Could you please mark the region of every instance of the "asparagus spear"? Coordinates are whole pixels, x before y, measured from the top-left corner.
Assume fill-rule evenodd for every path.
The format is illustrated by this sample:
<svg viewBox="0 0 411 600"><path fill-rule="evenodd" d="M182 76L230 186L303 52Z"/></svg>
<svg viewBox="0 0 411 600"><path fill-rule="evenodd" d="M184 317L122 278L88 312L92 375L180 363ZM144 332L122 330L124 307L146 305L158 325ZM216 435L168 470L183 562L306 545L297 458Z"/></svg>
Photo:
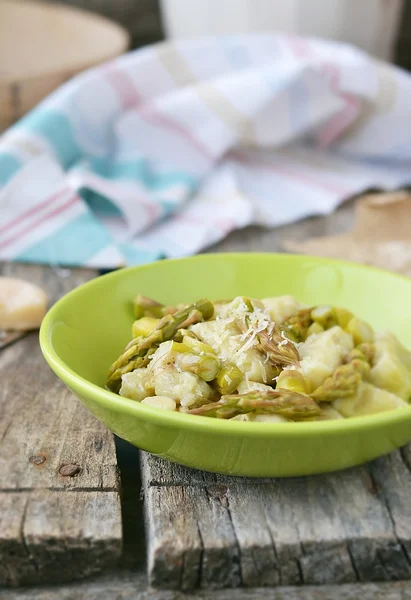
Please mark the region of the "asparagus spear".
<svg viewBox="0 0 411 600"><path fill-rule="evenodd" d="M229 364L225 364L220 370L216 378L215 385L219 393L223 395L226 394L232 394L237 388L243 378L243 374L235 365Z"/></svg>
<svg viewBox="0 0 411 600"><path fill-rule="evenodd" d="M369 367L365 361L358 359L354 359L348 364L338 367L332 375L325 380L323 384L316 389L310 396L317 402L329 402L336 399L354 395L355 394L363 376Z"/></svg>
<svg viewBox="0 0 411 600"><path fill-rule="evenodd" d="M280 325L280 331L288 338L296 343L304 341L306 338L308 329L313 321L311 315L312 309L310 308L299 310Z"/></svg>
<svg viewBox="0 0 411 600"><path fill-rule="evenodd" d="M202 342L195 337L184 335L182 340L185 345L193 352L200 355L207 354L215 354L214 349L209 345Z"/></svg>
<svg viewBox="0 0 411 600"><path fill-rule="evenodd" d="M198 376L205 381L211 381L216 378L220 367L220 362L215 354L204 354L200 355L192 353L184 353L179 355L176 361L176 365L184 371L188 371Z"/></svg>
<svg viewBox="0 0 411 600"><path fill-rule="evenodd" d="M130 359L127 363L117 368L113 373L108 379L106 384L107 388L116 393L120 390L121 384L121 377L125 374L135 370L135 369L147 367L149 363L149 359L151 355L155 352L155 348L149 348L144 356L139 356L135 358Z"/></svg>
<svg viewBox="0 0 411 600"><path fill-rule="evenodd" d="M259 343L253 347L260 352L265 353L273 366L284 366L296 364L300 359L297 349L291 341L276 327L274 323L270 323L272 324L261 331L257 330L256 337ZM236 325L241 332L245 333L248 331L247 327L253 324L247 315L244 322L237 318Z"/></svg>
<svg viewBox="0 0 411 600"><path fill-rule="evenodd" d="M375 353L375 347L374 343L370 342L366 342L357 346L356 350L361 353L365 360L371 365L374 359Z"/></svg>
<svg viewBox="0 0 411 600"><path fill-rule="evenodd" d="M163 311L164 305L163 305L152 299L142 295L136 295L133 301L134 312L137 319L147 316L156 318L160 318L164 315Z"/></svg>
<svg viewBox="0 0 411 600"><path fill-rule="evenodd" d="M281 372L277 378L276 383L276 389L282 389L292 391L298 393L304 394L308 394L310 390L310 385L306 378L298 371L294 370L286 369Z"/></svg>
<svg viewBox="0 0 411 600"><path fill-rule="evenodd" d="M191 330L185 329L181 328L183 329L178 329L173 339L177 342L182 342L184 338L185 337L189 337L198 340L197 336Z"/></svg>
<svg viewBox="0 0 411 600"><path fill-rule="evenodd" d="M184 307L184 305L170 306L166 306L152 299L142 295L136 295L133 301L133 306L135 314L137 319L144 317L149 317L160 318L168 314L173 314Z"/></svg>
<svg viewBox="0 0 411 600"><path fill-rule="evenodd" d="M363 343L372 342L374 338L374 334L373 330L369 324L354 316L349 322L346 327L346 331L352 335L355 346Z"/></svg>
<svg viewBox="0 0 411 600"><path fill-rule="evenodd" d="M108 374L107 387L113 391L118 390L122 375L137 367L130 368L130 361L139 365L137 366L142 366L139 359L144 359L150 349L158 347L158 345L165 341L171 340L180 328L185 328L192 324L211 318L214 313L214 306L208 299L202 299L180 310L173 315L169 314L165 316L158 322L157 327L151 334L144 338L137 338L131 341L127 346L124 353L114 362L110 369Z"/></svg>
<svg viewBox="0 0 411 600"><path fill-rule="evenodd" d="M362 360L370 366L373 360L375 352L375 347L373 343L363 343L353 349L349 354L346 360L347 364L353 360L356 359Z"/></svg>
<svg viewBox="0 0 411 600"><path fill-rule="evenodd" d="M245 394L239 395L225 395L217 402L206 404L200 407L183 411L190 414L208 416L220 416L220 418L231 418L237 414L242 414L251 412L257 410L258 413L269 414L277 414L296 421L310 419L320 415L321 411L319 407L313 399L306 395L293 392L286 390L275 390L266 392L258 391L251 391ZM221 409L225 409L223 413Z"/></svg>
<svg viewBox="0 0 411 600"><path fill-rule="evenodd" d="M274 327L272 333L269 333L266 329L258 333L258 337L261 347L267 354L271 363L274 365L287 366L296 364L300 359L300 357L297 349L291 341L285 337L282 336L279 330Z"/></svg>
<svg viewBox="0 0 411 600"><path fill-rule="evenodd" d="M346 309L335 307L334 309L337 322L338 325L344 329L345 329L349 322L354 316L352 312Z"/></svg>
<svg viewBox="0 0 411 600"><path fill-rule="evenodd" d="M334 307L326 305L321 305L312 309L311 313L311 317L314 322L320 324L324 329L328 329L337 324L337 319Z"/></svg>

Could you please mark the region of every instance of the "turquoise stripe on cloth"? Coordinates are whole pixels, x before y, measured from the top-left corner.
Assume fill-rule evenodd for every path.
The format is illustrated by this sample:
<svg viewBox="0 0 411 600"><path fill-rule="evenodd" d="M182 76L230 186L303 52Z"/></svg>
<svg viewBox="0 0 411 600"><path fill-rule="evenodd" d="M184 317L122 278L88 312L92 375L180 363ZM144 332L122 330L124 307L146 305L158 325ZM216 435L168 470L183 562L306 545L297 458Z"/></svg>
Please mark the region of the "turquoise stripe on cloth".
<svg viewBox="0 0 411 600"><path fill-rule="evenodd" d="M72 126L68 117L63 114L53 110L38 108L30 113L19 122L15 129L20 129L25 132L33 132L42 137L49 142L56 154L63 168L68 168L81 158L82 152L75 139Z"/></svg>
<svg viewBox="0 0 411 600"><path fill-rule="evenodd" d="M15 260L23 262L36 262L43 263L46 261L52 264L58 264L70 266L84 264L89 259L100 251L113 243L106 231L98 222L92 214L88 212L75 218L53 233L30 247L25 251L17 256Z"/></svg>
<svg viewBox="0 0 411 600"><path fill-rule="evenodd" d="M5 185L18 170L21 166L21 162L15 157L11 154L7 153L0 153L0 185Z"/></svg>
<svg viewBox="0 0 411 600"><path fill-rule="evenodd" d="M118 217L123 217L122 213L118 207L110 200L106 197L92 190L81 188L79 192L80 196L84 199L87 204L92 211L100 215Z"/></svg>
<svg viewBox="0 0 411 600"><path fill-rule="evenodd" d="M165 258L165 254L160 250L147 251L143 250L135 249L132 245L128 244L118 244L117 246L119 250L124 257L126 261L127 265L133 266L134 265L144 264L148 263Z"/></svg>

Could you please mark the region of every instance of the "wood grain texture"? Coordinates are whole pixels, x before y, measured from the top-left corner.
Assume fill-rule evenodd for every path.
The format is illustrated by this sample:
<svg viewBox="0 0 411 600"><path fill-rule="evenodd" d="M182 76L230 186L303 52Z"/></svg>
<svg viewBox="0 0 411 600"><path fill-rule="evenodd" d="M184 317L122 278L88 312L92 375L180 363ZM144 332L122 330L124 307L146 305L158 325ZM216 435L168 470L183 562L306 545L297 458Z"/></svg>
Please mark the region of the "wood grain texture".
<svg viewBox="0 0 411 600"><path fill-rule="evenodd" d="M328 475L280 480L232 478L191 470L142 453L142 466L148 551L148 574L150 583L159 588L171 587L175 589L306 585L348 584L358 582L391 581L411 578L411 511L407 499L411 497L411 445L398 452L362 467ZM353 202L349 201L330 217L309 219L273 231L252 227L234 233L209 251L281 251L284 240L341 233L351 227L353 216Z"/></svg>
<svg viewBox="0 0 411 600"><path fill-rule="evenodd" d="M56 588L46 587L0 592L0 600L176 600L246 600L392 600L411 600L411 583L405 582L370 584L352 584L332 586L281 587L269 590L265 588L254 588L231 590L184 592L153 590L147 587L147 581L143 574L126 573L122 575L101 578L95 581L79 583Z"/></svg>
<svg viewBox="0 0 411 600"><path fill-rule="evenodd" d="M38 342L38 332L33 332L0 352L0 480L0 584L15 584L68 581L90 575L116 563L121 552L122 538L119 481L113 435L85 409L57 378L45 363ZM2 273L21 277L41 285L48 292L51 303L64 293L95 275L92 271L71 271L24 265L3 265Z"/></svg>
<svg viewBox="0 0 411 600"><path fill-rule="evenodd" d="M258 480L220 476L184 468L148 454L142 453L148 544L149 578L152 585L161 588L171 584L174 588L256 586L308 584L312 585L407 579L411 577L410 558L411 532L408 503L411 475L398 452L365 466L329 475L281 480ZM166 570L173 571L171 583ZM214 570L219 571L219 577L215 577Z"/></svg>
<svg viewBox="0 0 411 600"><path fill-rule="evenodd" d="M101 16L91 12L79 11L69 6L60 6L55 3L48 5L44 2L19 2L15 0L0 0L0 54L2 58L0 77L0 131L5 129L22 116L73 75L122 54L129 47L129 36L125 29Z"/></svg>

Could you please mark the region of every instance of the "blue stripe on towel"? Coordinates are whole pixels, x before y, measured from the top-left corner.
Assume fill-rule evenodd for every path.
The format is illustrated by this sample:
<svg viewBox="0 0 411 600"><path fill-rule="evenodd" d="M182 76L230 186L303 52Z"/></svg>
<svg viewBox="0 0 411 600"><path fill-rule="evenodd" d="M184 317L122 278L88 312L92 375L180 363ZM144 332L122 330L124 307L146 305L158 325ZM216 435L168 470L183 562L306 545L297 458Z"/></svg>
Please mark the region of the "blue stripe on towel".
<svg viewBox="0 0 411 600"><path fill-rule="evenodd" d="M0 153L0 185L5 185L11 178L19 169L22 163L15 157L11 154L7 153Z"/></svg>
<svg viewBox="0 0 411 600"><path fill-rule="evenodd" d="M15 127L24 131L31 131L44 138L51 145L59 160L65 170L81 158L82 152L75 139L72 126L68 117L63 114L53 110L38 108L30 113L19 122Z"/></svg>
<svg viewBox="0 0 411 600"><path fill-rule="evenodd" d="M78 265L84 264L87 260L102 250L109 245L112 245L112 241L105 228L101 226L91 213L88 212L73 219L55 232L41 240L27 249L21 254L15 257L15 260L25 262L38 262L42 263L47 262L51 264ZM60 260L64 256L64 263Z"/></svg>

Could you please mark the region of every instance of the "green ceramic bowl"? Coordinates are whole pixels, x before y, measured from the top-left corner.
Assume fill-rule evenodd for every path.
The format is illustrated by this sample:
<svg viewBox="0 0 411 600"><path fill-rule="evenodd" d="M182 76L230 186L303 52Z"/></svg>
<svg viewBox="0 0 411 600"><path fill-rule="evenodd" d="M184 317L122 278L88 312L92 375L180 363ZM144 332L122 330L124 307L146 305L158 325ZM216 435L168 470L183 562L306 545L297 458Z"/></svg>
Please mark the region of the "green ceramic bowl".
<svg viewBox="0 0 411 600"><path fill-rule="evenodd" d="M201 297L228 298L240 295L262 297L291 294L308 304L329 303L344 306L370 322L377 330L387 328L393 331L405 345L411 348L411 280L375 269L349 263L296 255L248 254L208 254L185 259L162 261L143 266L120 270L98 278L72 291L53 306L43 321L40 334L41 348L48 363L60 379L73 391L95 416L117 435L142 449L186 466L225 474L258 477L279 477L305 475L336 470L359 464L389 452L411 440L411 408L344 420L325 422L271 424L227 421L163 411L118 396L104 389L107 369L129 340L132 320L130 300L138 292L169 304L193 301Z"/></svg>

